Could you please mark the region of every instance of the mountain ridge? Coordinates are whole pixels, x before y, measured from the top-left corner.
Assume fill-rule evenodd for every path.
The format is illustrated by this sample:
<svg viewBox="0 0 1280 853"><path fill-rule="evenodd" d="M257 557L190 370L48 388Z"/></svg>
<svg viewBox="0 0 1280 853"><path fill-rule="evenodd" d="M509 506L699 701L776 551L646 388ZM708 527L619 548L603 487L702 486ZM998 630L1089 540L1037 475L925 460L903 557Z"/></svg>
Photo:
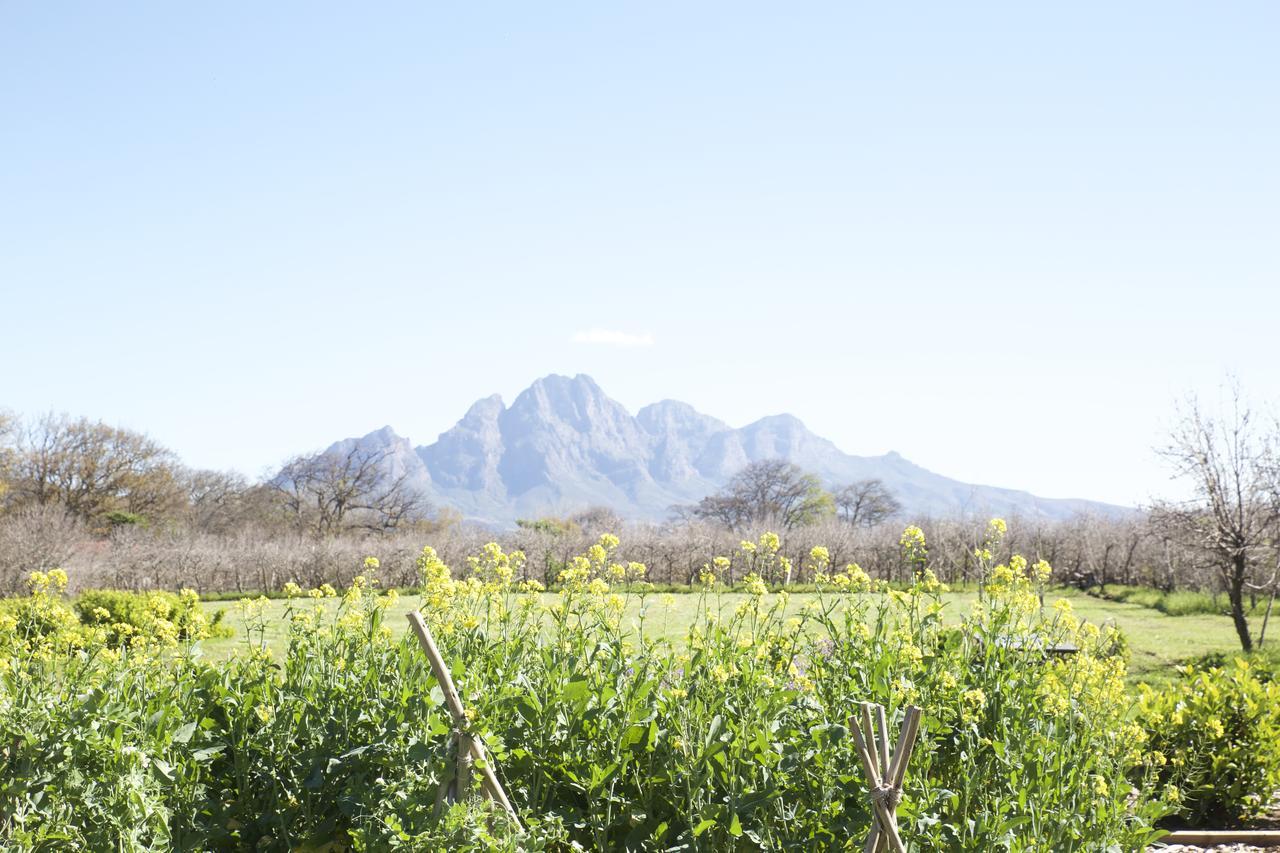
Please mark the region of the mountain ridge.
<svg viewBox="0 0 1280 853"><path fill-rule="evenodd" d="M450 506L472 521L508 527L520 518L565 514L591 506L609 506L625 518L656 521L670 517L671 506L692 503L720 488L747 463L781 457L817 475L828 488L876 477L902 502L904 516L976 513L1062 519L1083 512L1122 514L1127 508L1082 499L1042 498L1021 490L966 483L926 470L894 451L878 456L852 456L808 429L800 419L788 413L768 415L737 429L681 401L666 399L642 407L634 415L607 395L589 375L539 377L507 406L498 393L477 400L457 422L430 444L415 446L388 425L360 437L336 441L325 453L344 452L354 446L387 451L387 474L404 475L409 486L439 506Z"/></svg>

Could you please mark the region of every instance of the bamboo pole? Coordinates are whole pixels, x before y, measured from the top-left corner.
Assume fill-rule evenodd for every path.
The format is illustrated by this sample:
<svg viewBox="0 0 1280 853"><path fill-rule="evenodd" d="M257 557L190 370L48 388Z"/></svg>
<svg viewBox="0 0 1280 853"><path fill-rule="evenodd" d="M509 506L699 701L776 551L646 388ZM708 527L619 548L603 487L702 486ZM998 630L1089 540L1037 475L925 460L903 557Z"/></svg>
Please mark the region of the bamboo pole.
<svg viewBox="0 0 1280 853"><path fill-rule="evenodd" d="M444 695L446 705L454 721L456 730L457 756L456 797L462 800L469 786L472 767L477 767L481 775L482 788L486 794L500 804L517 826L521 825L518 816L498 778L492 764L480 740L467 733L467 720L465 711L449 670L420 612L412 611L406 615L428 657L434 675Z"/></svg>
<svg viewBox="0 0 1280 853"><path fill-rule="evenodd" d="M871 831L864 847L864 853L875 853L882 850L891 850L895 853L905 853L905 846L900 835L896 818L896 809L901 793L906 771L918 733L921 713L918 707L912 706L907 709L896 746L891 757L888 752L888 732L885 712L882 706L863 703L860 708L860 720L850 717L849 724L859 758L867 778L871 794L873 821ZM873 713L880 723L878 737L873 724Z"/></svg>
<svg viewBox="0 0 1280 853"><path fill-rule="evenodd" d="M880 768L887 768L890 764L889 733L885 709L882 705L877 704L875 707L877 711L878 719L878 738L880 749Z"/></svg>
<svg viewBox="0 0 1280 853"><path fill-rule="evenodd" d="M864 853L874 853L886 845L893 847L895 853L904 853L904 848L899 837L897 845L892 842L896 835L896 825L888 803L878 795L883 786L883 780L877 764L875 749L867 739L863 729L851 719L850 723L858 753L872 793L873 826L864 848ZM863 709L864 720L868 716L865 705Z"/></svg>

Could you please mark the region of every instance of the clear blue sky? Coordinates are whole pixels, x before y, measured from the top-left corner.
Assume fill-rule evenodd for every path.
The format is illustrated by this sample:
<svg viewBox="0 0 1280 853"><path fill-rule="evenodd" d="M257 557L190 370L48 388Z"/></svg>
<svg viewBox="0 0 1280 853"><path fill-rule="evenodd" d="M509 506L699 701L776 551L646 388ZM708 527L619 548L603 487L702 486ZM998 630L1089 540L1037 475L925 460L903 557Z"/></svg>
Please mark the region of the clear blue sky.
<svg viewBox="0 0 1280 853"><path fill-rule="evenodd" d="M1153 3L717 4L3 3L0 11L0 406L25 414L60 409L146 430L196 465L258 472L288 455L387 424L426 444L484 394L511 396L541 374L586 372L631 409L670 396L738 425L786 410L851 453L899 452L948 476L1060 495L1135 503L1170 488L1152 449L1185 391L1211 394L1229 370L1258 401L1280 400L1280 3Z"/></svg>

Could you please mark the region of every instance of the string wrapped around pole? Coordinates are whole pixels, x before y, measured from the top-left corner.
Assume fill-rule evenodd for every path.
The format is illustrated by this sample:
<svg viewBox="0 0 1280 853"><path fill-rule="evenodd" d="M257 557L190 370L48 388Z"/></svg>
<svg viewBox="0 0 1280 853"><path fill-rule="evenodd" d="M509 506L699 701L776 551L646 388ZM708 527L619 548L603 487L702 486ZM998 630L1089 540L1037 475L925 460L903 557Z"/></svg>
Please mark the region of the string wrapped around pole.
<svg viewBox="0 0 1280 853"><path fill-rule="evenodd" d="M454 737L457 749L457 765L454 794L456 799L463 798L469 785L472 769L479 769L483 792L502 806L513 822L520 826L519 818L497 776L492 763L479 739L467 731L468 722L465 711L449 670L420 612L412 611L406 615L428 657L432 671L444 695L446 705L454 721Z"/></svg>
<svg viewBox="0 0 1280 853"><path fill-rule="evenodd" d="M871 831L864 847L864 853L878 853L885 850L904 853L906 849L898 828L896 811L901 802L903 785L907 768L919 730L921 710L911 705L906 711L895 749L891 755L888 749L889 740L886 714L883 706L861 703L859 714L850 716L849 725L863 770L867 778L873 818ZM879 722L879 732L873 722L873 718Z"/></svg>

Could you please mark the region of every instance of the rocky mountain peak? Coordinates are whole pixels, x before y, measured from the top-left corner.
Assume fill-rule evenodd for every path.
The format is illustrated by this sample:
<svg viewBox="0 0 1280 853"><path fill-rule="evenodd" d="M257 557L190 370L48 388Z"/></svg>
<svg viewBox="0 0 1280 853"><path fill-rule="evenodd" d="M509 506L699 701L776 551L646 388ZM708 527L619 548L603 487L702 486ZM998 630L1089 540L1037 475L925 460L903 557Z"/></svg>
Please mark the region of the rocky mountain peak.
<svg viewBox="0 0 1280 853"><path fill-rule="evenodd" d="M595 505L609 506L627 518L659 520L667 517L672 505L692 503L719 488L748 463L765 459L784 458L819 476L830 488L870 477L881 479L911 515L985 512L1059 518L1084 509L1106 512L1118 509L1084 501L1041 499L1024 492L962 483L918 467L895 452L874 457L852 456L809 430L799 418L789 414L769 415L737 430L681 401L665 400L646 406L633 416L586 374L542 376L517 396L508 408L497 394L478 400L453 427L431 444L410 450L408 441L387 427L333 446L349 446L351 442L393 448L391 467L410 474L412 483L437 505L451 506L474 520L505 526L519 518L568 513Z"/></svg>

